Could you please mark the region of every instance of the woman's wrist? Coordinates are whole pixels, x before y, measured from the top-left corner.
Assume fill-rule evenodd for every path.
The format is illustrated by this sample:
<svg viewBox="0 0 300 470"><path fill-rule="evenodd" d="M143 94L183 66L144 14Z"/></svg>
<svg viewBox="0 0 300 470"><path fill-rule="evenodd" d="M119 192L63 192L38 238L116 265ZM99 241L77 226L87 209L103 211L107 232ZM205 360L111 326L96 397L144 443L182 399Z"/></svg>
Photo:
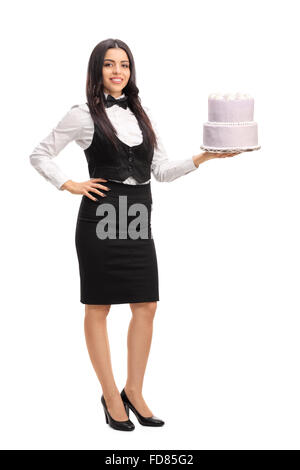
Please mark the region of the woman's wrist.
<svg viewBox="0 0 300 470"><path fill-rule="evenodd" d="M70 189L72 186L74 182L72 180L68 180L59 188L62 190L70 190Z"/></svg>
<svg viewBox="0 0 300 470"><path fill-rule="evenodd" d="M200 164L210 159L208 156L208 152L203 152L199 154L192 157L195 165L198 168Z"/></svg>

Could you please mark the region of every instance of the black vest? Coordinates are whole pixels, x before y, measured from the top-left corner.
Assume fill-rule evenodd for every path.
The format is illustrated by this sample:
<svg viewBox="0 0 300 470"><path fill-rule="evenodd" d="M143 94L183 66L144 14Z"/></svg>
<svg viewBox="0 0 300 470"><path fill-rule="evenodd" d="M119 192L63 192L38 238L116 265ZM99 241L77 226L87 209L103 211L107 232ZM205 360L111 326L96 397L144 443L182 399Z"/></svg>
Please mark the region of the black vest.
<svg viewBox="0 0 300 470"><path fill-rule="evenodd" d="M121 147L121 151L117 151L111 142L94 122L94 133L92 141L90 145L84 152L87 160L90 178L98 178L111 179L123 181L131 175L140 184L145 182L151 178L151 165L153 157L154 149L153 145L146 141L145 134L139 123L143 136L143 140L141 144L133 146L129 146L119 139L117 139Z"/></svg>

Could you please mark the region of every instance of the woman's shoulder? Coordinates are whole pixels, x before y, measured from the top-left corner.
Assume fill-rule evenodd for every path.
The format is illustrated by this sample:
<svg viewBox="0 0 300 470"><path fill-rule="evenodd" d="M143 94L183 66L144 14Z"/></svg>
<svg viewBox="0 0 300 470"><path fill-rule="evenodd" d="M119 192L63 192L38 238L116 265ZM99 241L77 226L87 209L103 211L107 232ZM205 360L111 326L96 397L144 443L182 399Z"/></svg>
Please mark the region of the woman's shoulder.
<svg viewBox="0 0 300 470"><path fill-rule="evenodd" d="M82 111L86 112L88 111L89 113L89 108L87 102L82 103L76 104L71 107L71 109L78 109Z"/></svg>
<svg viewBox="0 0 300 470"><path fill-rule="evenodd" d="M157 112L153 111L153 107L149 105L147 102L145 106L143 103L143 108L146 113L148 116L150 120L153 127L156 127L157 124L156 113Z"/></svg>
<svg viewBox="0 0 300 470"><path fill-rule="evenodd" d="M87 103L78 103L80 104L75 104L71 106L65 115L63 119L66 124L80 127L89 126L93 126L93 122Z"/></svg>
<svg viewBox="0 0 300 470"><path fill-rule="evenodd" d="M142 106L144 110L148 115L148 112L151 113L151 110L148 104L142 104Z"/></svg>
<svg viewBox="0 0 300 470"><path fill-rule="evenodd" d="M83 117L90 116L90 113L89 108L87 103L81 103L71 106L71 107L69 111L70 114L75 117Z"/></svg>
<svg viewBox="0 0 300 470"><path fill-rule="evenodd" d="M152 123L153 117L153 115L151 107L147 104L149 103L144 104L143 102L142 106L145 112L149 118Z"/></svg>

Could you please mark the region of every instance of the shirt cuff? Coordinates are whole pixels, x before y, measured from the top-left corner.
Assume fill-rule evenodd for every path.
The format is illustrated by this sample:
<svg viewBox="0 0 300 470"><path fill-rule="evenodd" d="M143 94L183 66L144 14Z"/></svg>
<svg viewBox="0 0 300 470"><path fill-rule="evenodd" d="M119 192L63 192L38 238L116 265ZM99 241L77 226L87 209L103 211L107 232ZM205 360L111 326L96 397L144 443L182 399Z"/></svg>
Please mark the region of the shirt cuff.
<svg viewBox="0 0 300 470"><path fill-rule="evenodd" d="M62 191L64 190L60 188L62 187L61 186L67 181L71 179L69 178L63 178L62 180L58 180L55 182L54 183L54 184L57 188L58 189Z"/></svg>
<svg viewBox="0 0 300 470"><path fill-rule="evenodd" d="M192 157L191 161L191 165L192 171L194 169L198 169L198 166L196 166L194 161Z"/></svg>

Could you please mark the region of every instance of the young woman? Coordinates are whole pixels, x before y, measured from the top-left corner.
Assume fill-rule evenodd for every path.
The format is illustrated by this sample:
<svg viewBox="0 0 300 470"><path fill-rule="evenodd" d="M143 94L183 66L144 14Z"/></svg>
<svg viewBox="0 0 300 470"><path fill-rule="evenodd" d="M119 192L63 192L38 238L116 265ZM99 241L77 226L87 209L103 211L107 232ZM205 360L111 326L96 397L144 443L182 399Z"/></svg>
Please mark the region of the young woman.
<svg viewBox="0 0 300 470"><path fill-rule="evenodd" d="M86 87L87 102L72 107L46 138L37 145L30 157L30 161L36 170L58 189L82 195L77 222L75 241L79 265L81 294L80 300L85 306L84 328L87 347L92 364L102 387L101 399L107 424L115 429L128 431L136 428L129 418L129 408L134 412L140 424L148 426L162 426L165 422L153 415L142 395L142 386L152 338L153 322L159 298L158 271L155 247L151 232L151 220L152 200L150 179L152 173L159 182L171 181L197 169L201 163L212 158L231 156L241 153L217 154L205 152L184 160L169 161L149 108L143 107L140 101L133 56L128 46L120 40L108 39L99 43L93 50L89 60ZM126 384L120 395L113 376L106 322L111 304L129 303L132 312L127 341L128 348L127 377ZM75 182L68 178L52 160L70 141L75 141L84 150L88 165L90 180L82 182Z"/></svg>

